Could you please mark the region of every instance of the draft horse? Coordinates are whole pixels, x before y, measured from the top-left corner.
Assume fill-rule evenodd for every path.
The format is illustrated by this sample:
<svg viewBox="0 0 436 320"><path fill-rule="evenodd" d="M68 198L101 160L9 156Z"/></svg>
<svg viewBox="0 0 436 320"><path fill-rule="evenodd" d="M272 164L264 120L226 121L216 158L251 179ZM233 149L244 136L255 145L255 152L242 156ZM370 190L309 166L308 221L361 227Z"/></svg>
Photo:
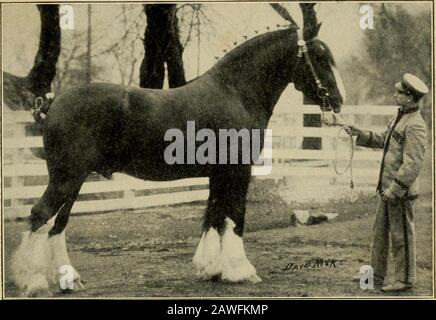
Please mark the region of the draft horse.
<svg viewBox="0 0 436 320"><path fill-rule="evenodd" d="M30 230L24 233L23 239L13 258L13 275L16 283L28 296L48 291L50 282L59 278L59 268L71 264L67 253L64 232L71 209L86 178L92 171L108 177L115 172L122 172L141 179L157 181L181 179L191 177L209 177L210 192L203 225L203 232L192 262L203 279L221 278L224 282L261 282L245 253L243 243L244 220L247 190L251 175L251 164L199 164L169 165L164 160L164 151L168 143L163 140L167 129L177 128L185 132L187 121L195 121L196 129L207 128L216 132L220 129L266 129L277 101L289 82L323 108L340 112L344 97L343 86L328 46L317 38L319 27L311 4L302 4L304 23L303 30L293 25L288 28L258 35L232 50L203 75L182 87L168 90L155 90L105 83L95 83L66 90L54 98L43 120L43 139L50 182L42 197L31 209ZM79 274L73 269L75 283L80 284Z"/></svg>

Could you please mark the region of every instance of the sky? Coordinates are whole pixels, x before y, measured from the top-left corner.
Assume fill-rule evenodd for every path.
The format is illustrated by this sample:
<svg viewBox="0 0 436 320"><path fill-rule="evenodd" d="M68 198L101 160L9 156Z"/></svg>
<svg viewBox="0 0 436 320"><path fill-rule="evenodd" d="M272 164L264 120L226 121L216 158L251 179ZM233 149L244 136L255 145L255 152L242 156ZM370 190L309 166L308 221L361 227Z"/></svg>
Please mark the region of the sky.
<svg viewBox="0 0 436 320"><path fill-rule="evenodd" d="M239 43L243 42L243 35L254 36L254 30L266 33L268 25L274 30L277 24L287 24L267 3L205 3L204 10L213 27L204 27L201 37L200 48L200 62L199 69L201 74L208 70L216 61L215 56L223 56L223 50L232 48L235 41ZM3 8L3 69L16 75L26 75L32 65L38 46L40 22L39 14L34 4L5 4ZM329 46L340 70L342 61L353 55L359 56L363 51L361 43L365 32L374 32L370 30L361 30L359 22L361 18L359 11L361 5L357 2L330 2L316 5L318 21L323 23L318 37ZM122 35L121 28L114 19L120 11L120 4L92 4L93 38L101 41L94 46L102 46L113 43ZM198 51L196 37L184 50L184 61L186 76L188 80L197 76ZM87 5L81 4L73 4L75 31L86 31L87 23ZM419 12L425 10L431 10L431 2L402 3L405 9L412 12ZM288 3L283 4L289 11L297 24L302 25L302 16L298 3ZM108 76L113 82L117 82L117 74L114 70L113 63L108 61L106 66ZM141 14L141 4L131 4L136 7L133 11ZM67 39L72 31L63 30L63 38ZM375 23L375 32L377 29L377 17L374 17Z"/></svg>
<svg viewBox="0 0 436 320"><path fill-rule="evenodd" d="M242 43L243 35L254 36L254 31L267 32L266 27L276 28L276 24L287 24L267 3L210 3L205 5L205 12L212 23L214 30L207 27L200 46L200 74L209 69L216 61L214 57L222 55L224 49L233 47L233 42ZM4 64L5 70L17 74L25 74L31 65L38 46L39 26L39 13L33 4L11 4L4 6L3 17L3 26ZM359 27L359 5L355 3L327 3L319 5L317 13L319 21L323 22L319 37L327 43L338 61L347 56L359 48L359 43L363 32ZM118 4L93 4L92 9L92 16L96 34L107 33L108 41L116 39L118 33L114 31L113 18L119 12ZM185 49L184 57L187 77L191 78L197 76L197 51L196 38L193 43ZM80 31L85 30L87 23L87 10L85 5L75 4L75 28ZM287 3L286 6L297 23L302 24L301 12L297 3ZM195 57L192 60L186 57Z"/></svg>

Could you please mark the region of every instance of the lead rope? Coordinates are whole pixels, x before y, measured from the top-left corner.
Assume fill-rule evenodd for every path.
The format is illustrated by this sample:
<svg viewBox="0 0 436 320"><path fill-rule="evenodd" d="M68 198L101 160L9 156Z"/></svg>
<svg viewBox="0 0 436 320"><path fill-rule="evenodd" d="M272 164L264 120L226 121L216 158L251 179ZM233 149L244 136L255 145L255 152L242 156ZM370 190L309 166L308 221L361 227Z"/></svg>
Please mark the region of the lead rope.
<svg viewBox="0 0 436 320"><path fill-rule="evenodd" d="M353 165L354 151L354 141L351 132L350 128L348 126L335 124L331 124L330 126L340 126L335 137L334 143L335 155L333 162L333 166L334 170L337 175L344 175L348 171L350 171L350 189L354 189L354 183L353 168L352 163ZM348 134L349 140L350 155L349 160L344 170L340 171L338 168L338 143L339 137L342 131L346 132ZM325 113L326 112L322 111L322 120L321 118L322 123L326 123L325 120Z"/></svg>
<svg viewBox="0 0 436 320"><path fill-rule="evenodd" d="M354 143L352 135L348 126L341 126L337 132L335 139L334 147L335 149L335 158L333 162L334 164L334 169L337 175L341 175L345 174L349 169L350 172L350 189L354 189L354 185L353 168L352 164L354 156ZM338 166L337 168L338 156L338 149L337 147L339 138L341 131L343 131L347 133L349 138L350 146L350 157L347 165L343 171L339 171Z"/></svg>
<svg viewBox="0 0 436 320"><path fill-rule="evenodd" d="M349 169L350 173L350 189L353 190L354 188L354 181L352 163L354 155L354 143L352 135L349 127L344 125L332 124L332 126L338 126L340 127L336 135L334 144L335 150L335 157L333 162L335 171L337 175L341 175L345 174ZM314 68L310 58L308 54L308 49L306 45L306 41L304 40L303 33L302 29L297 29L298 43L297 41L298 47L297 57L301 58L304 57L305 62L309 67L314 78L315 82L317 86L317 92L318 96L322 99L321 116L321 123L325 123L325 114L326 110L330 107L329 102L329 93L327 89L323 87L319 78ZM350 142L350 158L348 163L344 171L340 172L337 167L338 158L337 143L338 145L339 136L342 130L349 134ZM353 194L351 194L351 201L353 201Z"/></svg>

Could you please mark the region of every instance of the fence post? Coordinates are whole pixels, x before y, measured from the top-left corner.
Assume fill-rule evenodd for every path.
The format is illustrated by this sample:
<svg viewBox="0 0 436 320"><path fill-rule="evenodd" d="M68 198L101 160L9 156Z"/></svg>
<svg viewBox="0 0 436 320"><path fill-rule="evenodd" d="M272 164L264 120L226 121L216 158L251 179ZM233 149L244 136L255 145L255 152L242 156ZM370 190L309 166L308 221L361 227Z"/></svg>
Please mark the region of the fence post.
<svg viewBox="0 0 436 320"><path fill-rule="evenodd" d="M323 150L323 142L321 137L303 137L302 149L309 150ZM322 127L322 123L321 114L303 114L303 127ZM303 105L317 105L317 103L308 97L303 96ZM330 180L330 184L335 185L337 181L336 176L333 176ZM329 160L329 167L333 166L333 161Z"/></svg>
<svg viewBox="0 0 436 320"><path fill-rule="evenodd" d="M11 176L11 188L24 187L24 177ZM10 206L12 207L19 206L23 205L23 200L21 199L11 199L10 202Z"/></svg>
<svg viewBox="0 0 436 320"><path fill-rule="evenodd" d="M20 138L25 136L25 125L22 123L16 123L15 125L11 125L11 131L12 135L11 137L12 139L16 138ZM11 158L12 163L25 163L24 159L25 149L21 148L11 150ZM13 175L15 176L11 176L11 188L15 188L24 187L24 183L25 177L21 176ZM23 199L11 199L10 203L11 207L23 205Z"/></svg>
<svg viewBox="0 0 436 320"><path fill-rule="evenodd" d="M121 174L115 174L117 175L113 175L113 180L118 181L123 185L123 210L128 209L130 208L129 204L135 197L135 188L131 186L131 182L129 183L130 178L126 176Z"/></svg>
<svg viewBox="0 0 436 320"><path fill-rule="evenodd" d="M309 150L321 150L322 148L322 138L318 137L303 137L302 145L302 149ZM321 127L321 115L319 114L304 114L303 117L303 127ZM303 98L303 106L306 105L316 105L316 102L305 96Z"/></svg>

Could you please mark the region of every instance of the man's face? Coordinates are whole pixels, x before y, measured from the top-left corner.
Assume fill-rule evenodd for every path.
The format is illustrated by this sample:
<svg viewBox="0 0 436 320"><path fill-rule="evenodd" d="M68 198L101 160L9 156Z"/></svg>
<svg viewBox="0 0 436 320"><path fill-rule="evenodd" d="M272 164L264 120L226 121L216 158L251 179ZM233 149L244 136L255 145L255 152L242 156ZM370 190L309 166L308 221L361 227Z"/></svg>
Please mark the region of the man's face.
<svg viewBox="0 0 436 320"><path fill-rule="evenodd" d="M396 99L396 104L399 106L407 106L410 101L410 97L403 91L398 89L396 89L394 95L395 101Z"/></svg>

